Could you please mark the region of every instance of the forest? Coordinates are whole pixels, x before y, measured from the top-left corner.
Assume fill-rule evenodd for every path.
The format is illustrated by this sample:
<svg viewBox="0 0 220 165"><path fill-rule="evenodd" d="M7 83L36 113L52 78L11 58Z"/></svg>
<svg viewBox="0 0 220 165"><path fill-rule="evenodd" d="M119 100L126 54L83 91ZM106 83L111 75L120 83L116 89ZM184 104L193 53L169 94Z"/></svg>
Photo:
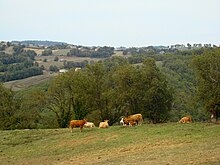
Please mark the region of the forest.
<svg viewBox="0 0 220 165"><path fill-rule="evenodd" d="M109 47L105 46L103 47L99 47L94 50L91 50L87 48L80 49L76 48L71 49L69 53L66 55L69 56L85 57L98 58L104 58L111 57L113 55L114 51L114 47Z"/></svg>
<svg viewBox="0 0 220 165"><path fill-rule="evenodd" d="M212 114L212 121L217 121L220 109L220 48L203 48L195 50L187 50L183 51L175 50L161 54L155 53L148 51L141 54L132 54L128 57L113 57L91 64L85 64L85 68L79 71L71 69L66 73L61 74L50 80L39 85L16 92L9 89L5 88L3 84L0 85L0 129L48 128L67 128L71 119L81 119L85 118L96 123L108 119L110 120L110 125L118 124L121 117L136 113L141 113L146 123L151 123L176 122L182 117L186 115L191 115L194 121L202 122L209 121ZM31 59L30 54L27 55ZM70 63L67 65L74 65Z"/></svg>
<svg viewBox="0 0 220 165"><path fill-rule="evenodd" d="M23 79L29 77L43 74L42 68L39 67L37 63L35 63L35 56L37 55L34 51L30 50L26 50L22 49L26 46L22 45L17 45L13 47L13 54L8 54L2 51L0 51L0 82L5 82L14 80Z"/></svg>

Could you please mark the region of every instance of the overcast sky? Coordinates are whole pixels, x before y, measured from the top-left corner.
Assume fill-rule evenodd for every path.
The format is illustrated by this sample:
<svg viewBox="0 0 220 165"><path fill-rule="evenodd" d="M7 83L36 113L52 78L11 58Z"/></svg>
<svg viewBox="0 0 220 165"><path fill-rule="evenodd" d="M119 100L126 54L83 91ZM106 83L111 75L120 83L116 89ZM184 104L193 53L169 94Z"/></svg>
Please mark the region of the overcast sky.
<svg viewBox="0 0 220 165"><path fill-rule="evenodd" d="M162 45L196 43L205 43L220 44L220 0L0 0L0 40L8 41L15 40L44 40L61 41L78 45L91 46L101 46L105 45L118 47L119 46L124 46L128 47L137 46Z"/></svg>

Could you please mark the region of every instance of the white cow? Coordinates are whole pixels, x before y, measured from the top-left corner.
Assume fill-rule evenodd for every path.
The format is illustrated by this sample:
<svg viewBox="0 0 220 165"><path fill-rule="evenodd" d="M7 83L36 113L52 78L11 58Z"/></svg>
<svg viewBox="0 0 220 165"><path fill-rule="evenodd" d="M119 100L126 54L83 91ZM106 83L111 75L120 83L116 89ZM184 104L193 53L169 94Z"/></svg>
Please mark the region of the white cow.
<svg viewBox="0 0 220 165"><path fill-rule="evenodd" d="M84 127L87 128L91 128L95 127L95 124L91 122L86 122L88 123L84 124Z"/></svg>

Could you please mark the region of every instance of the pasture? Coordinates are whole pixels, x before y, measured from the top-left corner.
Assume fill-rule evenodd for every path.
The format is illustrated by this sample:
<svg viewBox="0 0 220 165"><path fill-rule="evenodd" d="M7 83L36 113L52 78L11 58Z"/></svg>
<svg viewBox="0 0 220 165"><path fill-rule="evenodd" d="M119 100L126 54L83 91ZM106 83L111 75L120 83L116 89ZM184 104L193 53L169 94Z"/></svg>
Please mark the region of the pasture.
<svg viewBox="0 0 220 165"><path fill-rule="evenodd" d="M10 164L58 164L62 165L71 164L146 164L150 165L161 164L168 165L182 164L215 165L220 164L220 124L202 123L179 124L175 123L167 123L165 124L145 124L141 126L131 127L112 126L106 129L102 129L94 128L90 129L86 128L81 133L78 128L75 128L72 134L69 129L44 129L22 130L18 130L0 131L0 162L5 165Z"/></svg>
<svg viewBox="0 0 220 165"><path fill-rule="evenodd" d="M54 61L55 56L39 56L35 57L36 62L38 62L40 67L42 64L45 68L45 69L49 70L49 67L52 65L54 65L58 67L59 68L63 68L64 66L64 62L58 61ZM103 58L96 58L82 57L70 56L72 57L64 56L58 56L59 60L65 61L80 62L84 61L85 60L90 61L88 62L92 61L96 62L100 60L103 60ZM43 62L45 58L46 60L47 58L47 62Z"/></svg>

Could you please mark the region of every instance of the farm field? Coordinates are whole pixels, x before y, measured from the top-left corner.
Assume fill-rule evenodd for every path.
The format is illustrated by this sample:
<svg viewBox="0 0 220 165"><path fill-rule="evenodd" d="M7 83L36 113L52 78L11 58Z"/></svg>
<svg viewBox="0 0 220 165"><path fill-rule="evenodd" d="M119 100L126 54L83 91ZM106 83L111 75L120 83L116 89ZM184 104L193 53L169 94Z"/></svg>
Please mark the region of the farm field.
<svg viewBox="0 0 220 165"><path fill-rule="evenodd" d="M96 128L90 129L85 129L81 133L77 127L75 128L72 134L69 129L44 129L22 130L16 130L0 131L0 162L5 165L10 164L58 164L62 165L71 164L144 164L153 165L158 164L171 165L182 164L215 165L220 164L220 124L202 123L181 124L175 123L167 123L165 124L145 124L141 126L131 127L112 126L107 129L100 129Z"/></svg>
<svg viewBox="0 0 220 165"><path fill-rule="evenodd" d="M67 55L67 53L71 50L69 49L59 49L55 50L52 50L53 54L53 55L57 56L62 55ZM42 52L46 49L34 48L26 47L28 48L24 48L24 50L31 50L38 54L42 54Z"/></svg>
<svg viewBox="0 0 220 165"><path fill-rule="evenodd" d="M90 61L88 62L93 61L95 61L96 62L100 60L104 60L101 58L95 58L81 57L77 57L71 56L73 57L63 56L58 56L59 60L62 60L60 61L54 61L55 56L37 56L39 57L35 57L36 62L38 62L40 67L42 64L46 69L50 69L48 68L52 65L54 65L60 68L63 68L64 64L65 63L61 61L66 61L81 62L85 60ZM47 62L43 62L45 58L46 60L47 58Z"/></svg>

